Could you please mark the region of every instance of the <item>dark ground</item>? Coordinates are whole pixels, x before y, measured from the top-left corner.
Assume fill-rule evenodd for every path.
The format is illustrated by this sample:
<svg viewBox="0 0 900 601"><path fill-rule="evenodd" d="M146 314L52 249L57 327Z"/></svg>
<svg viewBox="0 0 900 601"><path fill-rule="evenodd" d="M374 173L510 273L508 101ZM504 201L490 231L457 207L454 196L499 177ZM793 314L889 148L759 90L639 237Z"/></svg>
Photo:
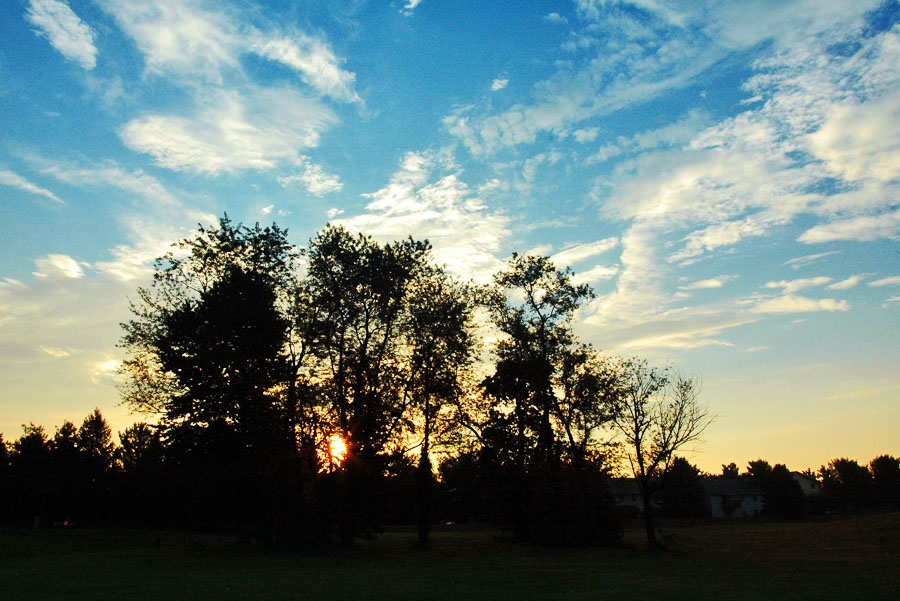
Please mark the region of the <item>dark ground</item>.
<svg viewBox="0 0 900 601"><path fill-rule="evenodd" d="M391 531L349 549L294 552L265 550L251 545L238 545L235 537L162 531L160 547L155 547L156 531L105 529L0 529L0 598L7 600L72 599L98 600L175 599L228 601L233 599L374 600L484 599L489 600L573 599L746 600L835 599L900 600L900 512L891 513L789 524L760 521L668 521L660 525L669 550L656 555L646 551L639 523L627 528L625 545L609 549L534 548L515 544L501 534L484 529L435 531L429 550L417 549L415 531Z"/></svg>

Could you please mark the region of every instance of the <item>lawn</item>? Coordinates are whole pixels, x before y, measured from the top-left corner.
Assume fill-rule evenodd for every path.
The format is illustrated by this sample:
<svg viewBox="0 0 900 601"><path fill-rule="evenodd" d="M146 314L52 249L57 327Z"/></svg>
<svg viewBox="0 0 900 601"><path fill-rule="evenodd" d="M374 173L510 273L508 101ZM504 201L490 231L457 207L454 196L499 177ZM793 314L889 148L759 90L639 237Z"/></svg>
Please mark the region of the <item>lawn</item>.
<svg viewBox="0 0 900 601"><path fill-rule="evenodd" d="M316 552L279 552L238 545L232 537L163 531L159 548L154 543L157 532L132 530L0 530L0 598L11 601L21 599L84 599L88 600L177 599L226 601L231 599L364 600L485 599L489 600L574 599L748 600L831 599L897 600L900 589L900 513L894 513L792 524L749 521L670 522L661 525L669 550L655 555L644 550L638 525L627 530L625 544L620 548L582 550L518 546L494 531L451 531L435 533L429 550L417 549L412 531L386 532L351 549Z"/></svg>

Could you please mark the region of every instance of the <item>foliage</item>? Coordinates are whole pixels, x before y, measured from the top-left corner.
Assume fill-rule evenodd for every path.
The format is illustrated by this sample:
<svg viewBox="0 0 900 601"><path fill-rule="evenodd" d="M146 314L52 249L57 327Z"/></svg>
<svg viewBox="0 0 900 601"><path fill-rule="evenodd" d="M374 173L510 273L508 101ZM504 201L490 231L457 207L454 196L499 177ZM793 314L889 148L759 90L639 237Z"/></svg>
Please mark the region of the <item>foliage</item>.
<svg viewBox="0 0 900 601"><path fill-rule="evenodd" d="M891 503L900 508L900 459L886 454L874 458L870 463L870 468L877 497L882 503Z"/></svg>
<svg viewBox="0 0 900 601"><path fill-rule="evenodd" d="M702 483L700 470L682 457L675 457L666 468L661 478L661 510L664 515L672 517L701 517L710 515L711 509Z"/></svg>
<svg viewBox="0 0 900 601"><path fill-rule="evenodd" d="M723 464L722 466L722 470L721 474L723 478L732 479L737 479L739 476L739 469L736 463L733 462L727 465Z"/></svg>
<svg viewBox="0 0 900 601"><path fill-rule="evenodd" d="M822 480L822 494L827 505L838 511L856 511L871 507L875 499L872 474L866 466L861 465L854 460L845 458L836 458L820 468L819 475Z"/></svg>

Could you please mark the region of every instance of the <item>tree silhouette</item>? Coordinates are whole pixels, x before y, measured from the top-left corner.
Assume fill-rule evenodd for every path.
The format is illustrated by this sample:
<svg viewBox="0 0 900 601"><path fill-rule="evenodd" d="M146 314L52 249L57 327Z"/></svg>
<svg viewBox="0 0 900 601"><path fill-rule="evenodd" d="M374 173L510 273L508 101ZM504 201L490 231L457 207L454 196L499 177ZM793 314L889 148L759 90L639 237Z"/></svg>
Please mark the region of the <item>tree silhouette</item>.
<svg viewBox="0 0 900 601"><path fill-rule="evenodd" d="M457 283L440 269L428 265L420 271L411 286L407 316L409 355L409 393L413 408L420 413L422 438L416 475L416 500L418 533L420 545L426 545L430 529L434 491L434 474L430 454L435 431L443 406L448 406L462 394L468 370L472 362L475 345L472 296L471 290Z"/></svg>
<svg viewBox="0 0 900 601"><path fill-rule="evenodd" d="M854 460L845 458L836 458L820 468L819 474L822 480L822 493L826 502L836 509L843 511L857 511L871 506L874 500L873 478L867 467L859 464Z"/></svg>
<svg viewBox="0 0 900 601"><path fill-rule="evenodd" d="M661 478L661 509L664 514L673 517L700 517L710 515L711 511L705 490L702 484L700 470L682 457L675 457L669 464Z"/></svg>
<svg viewBox="0 0 900 601"><path fill-rule="evenodd" d="M642 496L644 525L649 546L653 550L661 547L654 529L654 504L658 487L658 478L671 462L675 452L698 440L711 421L706 408L699 403L699 383L695 380L678 375L673 378L668 371L650 367L645 360L630 359L622 362L622 394L613 421L628 446L630 464Z"/></svg>
<svg viewBox="0 0 900 601"><path fill-rule="evenodd" d="M877 497L881 502L890 503L900 507L900 459L886 454L874 458L870 463L870 470L873 476L873 481Z"/></svg>
<svg viewBox="0 0 900 601"><path fill-rule="evenodd" d="M513 255L505 269L495 275L487 300L493 322L503 335L494 348L496 359L494 373L484 380L483 388L491 404L481 431L482 440L491 444L497 460L510 459L513 467L512 518L515 537L525 540L541 531L539 537L563 537L558 519L571 519L573 512L580 515L581 523L572 527L580 538L593 539L596 531L595 509L597 504L587 472L589 454L593 433L608 417L609 373L588 347L578 346L571 325L575 312L583 301L594 296L588 285L574 285L571 270L558 270L547 257ZM579 501L580 508L565 506L562 498L574 495ZM559 486L572 486L575 490L560 494L553 489L555 480ZM575 473L562 474L567 459Z"/></svg>
<svg viewBox="0 0 900 601"><path fill-rule="evenodd" d="M31 423L23 426L23 434L12 443L10 451L10 464L9 471L13 513L20 518L34 518L35 527L40 525L42 517L46 517L52 508L54 491L53 486L53 474L49 441L46 432L42 426Z"/></svg>
<svg viewBox="0 0 900 601"><path fill-rule="evenodd" d="M314 352L320 363L318 376L322 396L348 449L346 466L348 504L343 511L341 539L348 543L354 537L359 525L370 521L373 489L378 485L382 468L379 457L389 440L402 429L410 400L406 388L409 364L405 353L409 322L406 318L411 285L426 264L430 247L427 242L409 240L382 245L363 235L352 235L341 227L328 226L311 241L305 287L309 302L316 310Z"/></svg>
<svg viewBox="0 0 900 601"><path fill-rule="evenodd" d="M288 362L289 317L297 256L282 229L233 225L225 215L216 228L204 229L177 244L180 252L171 252L157 262L151 289L138 289L140 301L131 305L135 318L123 325L125 332L121 344L129 354L123 369L130 378L123 395L134 408L156 414L169 455L182 471L183 498L197 519L218 519L226 514L243 523L254 522L263 537L272 537L272 526L262 514L289 500L272 493L297 472L289 467L294 453L291 410L283 393L293 386L294 375Z"/></svg>

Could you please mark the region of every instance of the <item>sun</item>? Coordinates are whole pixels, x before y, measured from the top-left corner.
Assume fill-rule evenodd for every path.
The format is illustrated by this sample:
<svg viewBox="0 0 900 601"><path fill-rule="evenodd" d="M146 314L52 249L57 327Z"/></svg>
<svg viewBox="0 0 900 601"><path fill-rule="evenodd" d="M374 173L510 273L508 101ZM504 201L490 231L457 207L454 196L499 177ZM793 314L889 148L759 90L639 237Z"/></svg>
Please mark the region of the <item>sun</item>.
<svg viewBox="0 0 900 601"><path fill-rule="evenodd" d="M343 462L346 457L347 451L347 447L345 442L339 435L335 434L329 438L329 454L331 458L335 463L340 464Z"/></svg>

